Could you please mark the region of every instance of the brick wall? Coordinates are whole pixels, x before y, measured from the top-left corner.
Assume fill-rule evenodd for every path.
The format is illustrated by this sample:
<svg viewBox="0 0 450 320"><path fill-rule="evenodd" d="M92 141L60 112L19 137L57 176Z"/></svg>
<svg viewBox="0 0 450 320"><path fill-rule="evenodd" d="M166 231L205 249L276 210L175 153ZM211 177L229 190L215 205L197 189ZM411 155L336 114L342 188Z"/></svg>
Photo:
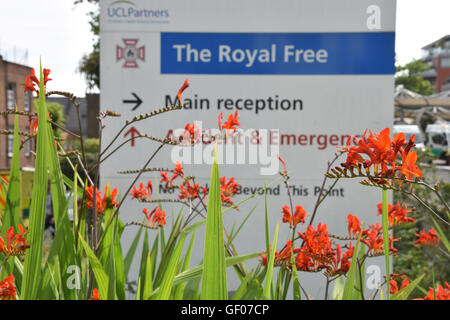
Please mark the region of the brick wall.
<svg viewBox="0 0 450 320"><path fill-rule="evenodd" d="M25 82L26 76L31 73L31 68L21 65L3 60L0 55L0 112L8 111L8 96L14 99L20 111L26 111L25 101L26 95L24 92ZM8 136L0 133L0 169L9 169L11 160L10 155L8 152ZM28 153L25 146L21 151L21 167L34 167L34 157L32 153ZM14 125L14 115L2 115L0 117L0 130L5 130L12 129ZM25 116L19 116L19 131L25 132L29 132L29 119ZM28 94L28 99L29 111L33 111L32 104L33 97ZM31 150L35 151L35 141L31 141ZM21 141L27 138L21 135ZM14 103L9 106L14 108Z"/></svg>

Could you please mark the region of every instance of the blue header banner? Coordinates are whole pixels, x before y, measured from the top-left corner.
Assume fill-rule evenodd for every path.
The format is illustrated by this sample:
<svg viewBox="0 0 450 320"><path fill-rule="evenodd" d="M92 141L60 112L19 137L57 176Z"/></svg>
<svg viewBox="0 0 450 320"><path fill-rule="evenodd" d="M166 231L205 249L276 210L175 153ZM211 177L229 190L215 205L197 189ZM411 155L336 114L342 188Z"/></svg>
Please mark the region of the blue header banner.
<svg viewBox="0 0 450 320"><path fill-rule="evenodd" d="M371 75L394 74L395 48L395 32L363 33L173 33L161 32L161 74L238 74L320 75Z"/></svg>

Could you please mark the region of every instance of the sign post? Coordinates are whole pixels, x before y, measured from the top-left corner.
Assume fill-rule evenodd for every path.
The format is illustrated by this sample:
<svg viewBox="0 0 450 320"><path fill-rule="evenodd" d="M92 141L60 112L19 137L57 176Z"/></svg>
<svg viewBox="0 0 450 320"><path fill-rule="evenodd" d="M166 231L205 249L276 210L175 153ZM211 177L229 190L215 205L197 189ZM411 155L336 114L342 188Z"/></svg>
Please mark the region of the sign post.
<svg viewBox="0 0 450 320"><path fill-rule="evenodd" d="M132 139L101 166L102 183L110 182L124 193L132 178L116 173L121 170L140 169L157 146L152 140L136 138L140 133L165 138L170 130L175 130L195 121L204 128L217 128L217 117L222 112L226 115L237 112L244 131L244 148L232 154L227 151L221 159L220 176L234 177L241 186L235 202L245 199L267 183L269 212L272 231L282 218L281 208L289 202L283 182L276 179L280 170L277 153L286 160L290 176L290 191L295 205L302 205L310 217L321 186L328 162L332 160L339 147L345 145L349 136L360 136L366 128L377 132L393 124L395 0L277 0L218 1L204 0L181 1L145 0L120 1L101 0L101 75L101 109L119 112L123 118L107 120L102 144L107 145L126 120L175 103L177 90L188 77L191 86L183 95L183 110L167 113L135 124L122 134L122 140ZM365 187L352 180L338 183L318 210L314 225L320 222L327 223L331 234L347 235L347 213L355 214L367 225L381 220L377 215L377 205L381 200L381 191ZM256 204L256 209L235 241L240 254L265 251L263 196L259 195L240 205L240 211L232 210L224 215L225 228L241 222ZM184 170L202 184L209 183L211 157L207 144L193 147L191 155L182 154ZM325 285L322 274L300 274L301 283L312 296L322 298ZM176 148L167 147L156 156L152 166L172 168L181 156ZM142 220L142 205L130 198L121 209L120 217L125 221ZM124 251L130 245L136 230L131 228L124 232ZM202 259L203 235L198 234L196 263ZM287 226L280 230L279 244L291 239ZM160 175L147 173L141 181L152 179L154 185L159 185ZM380 270L384 270L384 260L377 258L369 261ZM176 197L160 188L160 198ZM168 209L168 222L179 209ZM237 285L237 280L230 276L230 289Z"/></svg>

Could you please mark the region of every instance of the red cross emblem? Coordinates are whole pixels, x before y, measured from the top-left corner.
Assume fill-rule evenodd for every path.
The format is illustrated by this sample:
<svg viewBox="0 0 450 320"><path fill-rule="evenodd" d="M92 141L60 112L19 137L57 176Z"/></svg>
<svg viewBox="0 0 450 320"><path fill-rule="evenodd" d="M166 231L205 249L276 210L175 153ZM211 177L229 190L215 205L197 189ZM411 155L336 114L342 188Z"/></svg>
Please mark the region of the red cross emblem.
<svg viewBox="0 0 450 320"><path fill-rule="evenodd" d="M137 61L138 60L145 61L145 46L137 47L138 39L123 39L125 46L123 47L116 45L116 61L125 60L125 62L123 65L124 68L135 68L139 67Z"/></svg>

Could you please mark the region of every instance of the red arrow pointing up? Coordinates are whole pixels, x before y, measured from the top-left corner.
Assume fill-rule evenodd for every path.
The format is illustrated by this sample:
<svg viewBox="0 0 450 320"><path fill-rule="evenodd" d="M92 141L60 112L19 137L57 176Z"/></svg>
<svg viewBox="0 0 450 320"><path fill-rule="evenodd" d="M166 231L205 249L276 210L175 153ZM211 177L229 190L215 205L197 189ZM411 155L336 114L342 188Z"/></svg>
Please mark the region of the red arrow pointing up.
<svg viewBox="0 0 450 320"><path fill-rule="evenodd" d="M135 145L135 137L140 135L139 131L133 126L124 134L124 137L129 136L127 135L131 134L131 146L134 147Z"/></svg>

